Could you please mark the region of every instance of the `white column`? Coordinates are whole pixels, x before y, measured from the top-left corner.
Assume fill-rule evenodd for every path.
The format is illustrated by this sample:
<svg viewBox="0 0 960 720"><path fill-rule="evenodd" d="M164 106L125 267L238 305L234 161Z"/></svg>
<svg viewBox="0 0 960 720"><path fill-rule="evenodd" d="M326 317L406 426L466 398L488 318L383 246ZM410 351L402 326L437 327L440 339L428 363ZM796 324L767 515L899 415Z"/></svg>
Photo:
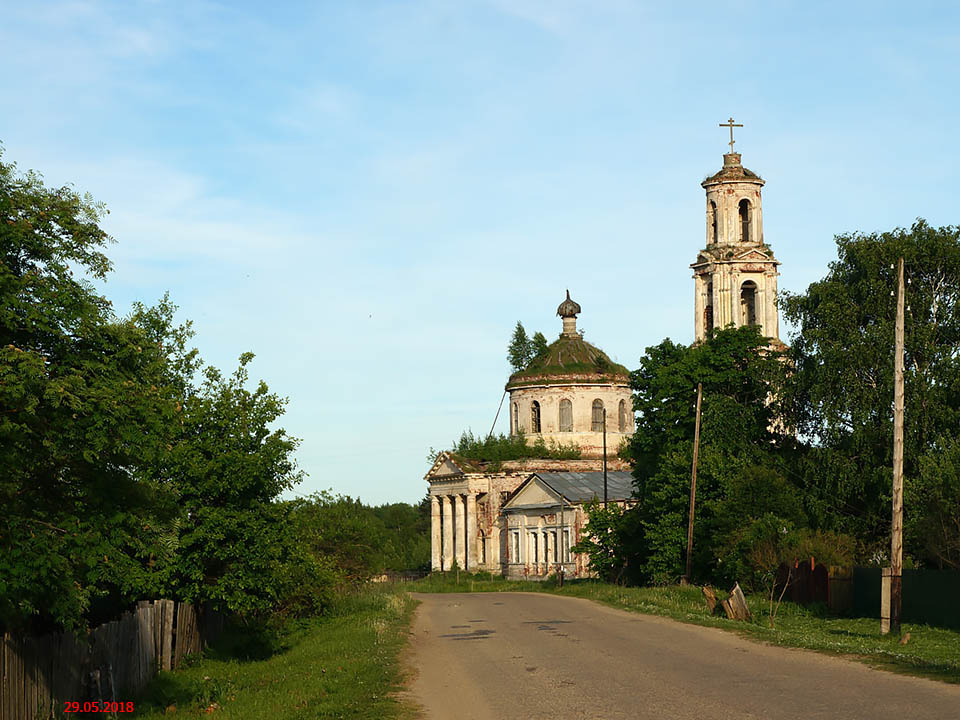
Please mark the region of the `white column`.
<svg viewBox="0 0 960 720"><path fill-rule="evenodd" d="M453 528L453 514L450 496L442 496L442 503L443 535L443 551L442 555L443 563L443 570L448 571L452 568L454 539Z"/></svg>
<svg viewBox="0 0 960 720"><path fill-rule="evenodd" d="M490 553L488 560L488 565L495 567L499 570L501 563L501 545L503 532L498 524L495 524L492 529L490 539L491 544Z"/></svg>
<svg viewBox="0 0 960 720"><path fill-rule="evenodd" d="M705 287L703 277L699 274L695 276L695 305L694 309L695 315L695 339L698 340L704 336L704 329L703 325L704 321L704 297Z"/></svg>
<svg viewBox="0 0 960 720"><path fill-rule="evenodd" d="M466 530L464 497L458 494L453 496L454 508L455 513L454 528L455 535L454 544L455 559L460 569L466 569L466 557L465 548Z"/></svg>
<svg viewBox="0 0 960 720"><path fill-rule="evenodd" d="M723 328L731 321L729 317L729 299L728 276L725 266L720 266L715 276L715 282L718 286L718 302L715 308L715 327L719 328Z"/></svg>
<svg viewBox="0 0 960 720"><path fill-rule="evenodd" d="M525 516L521 530L521 544L524 548L522 553L524 565L528 568L530 568L533 562L532 545L532 538L533 534L526 525L526 519Z"/></svg>
<svg viewBox="0 0 960 720"><path fill-rule="evenodd" d="M771 293L771 297L770 304L772 316L772 331L770 336L779 339L779 314L776 306L777 292L777 278L776 269L774 269L774 274L771 276L769 284Z"/></svg>
<svg viewBox="0 0 960 720"><path fill-rule="evenodd" d="M441 552L442 547L441 524L441 517L440 502L438 496L431 496L431 570L438 571L442 569Z"/></svg>
<svg viewBox="0 0 960 720"><path fill-rule="evenodd" d="M478 555L477 550L478 539L477 534L477 518L476 495L470 492L466 497L466 560L465 569L472 571L477 570L477 559Z"/></svg>
<svg viewBox="0 0 960 720"><path fill-rule="evenodd" d="M543 554L542 558L543 562L544 574L548 574L550 565L549 544L549 531L545 529L541 533Z"/></svg>

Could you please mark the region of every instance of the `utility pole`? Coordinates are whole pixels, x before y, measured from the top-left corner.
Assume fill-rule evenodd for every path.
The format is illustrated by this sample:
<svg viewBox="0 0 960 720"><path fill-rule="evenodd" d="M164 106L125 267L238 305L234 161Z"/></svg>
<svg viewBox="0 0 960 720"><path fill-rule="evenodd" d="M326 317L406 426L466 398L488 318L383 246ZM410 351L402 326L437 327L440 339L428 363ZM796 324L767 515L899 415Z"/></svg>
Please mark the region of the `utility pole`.
<svg viewBox="0 0 960 720"><path fill-rule="evenodd" d="M607 474L607 456L606 433L606 418L607 416L606 409L604 406L603 413L603 476L604 498L604 509L607 509L608 499Z"/></svg>
<svg viewBox="0 0 960 720"><path fill-rule="evenodd" d="M902 530L903 496L904 370L904 261L902 257L899 262L896 318L894 372L894 435L893 458L892 519L889 613L889 630L899 635L901 624L902 574Z"/></svg>
<svg viewBox="0 0 960 720"><path fill-rule="evenodd" d="M699 443L702 394L702 383L698 383L695 424L695 430L690 495L685 572L682 584L689 584L692 576L692 555L696 489L696 483Z"/></svg>

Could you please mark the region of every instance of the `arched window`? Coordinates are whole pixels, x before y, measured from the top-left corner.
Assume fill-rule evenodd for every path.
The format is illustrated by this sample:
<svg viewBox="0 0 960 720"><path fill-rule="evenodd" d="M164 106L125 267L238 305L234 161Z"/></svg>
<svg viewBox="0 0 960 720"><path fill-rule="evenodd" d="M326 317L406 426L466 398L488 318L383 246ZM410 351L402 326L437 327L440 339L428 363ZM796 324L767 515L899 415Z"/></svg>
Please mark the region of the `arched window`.
<svg viewBox="0 0 960 720"><path fill-rule="evenodd" d="M573 428L572 407L572 402L568 399L561 399L559 406L559 428L560 432L572 432Z"/></svg>
<svg viewBox="0 0 960 720"><path fill-rule="evenodd" d="M707 283L707 295L704 312L704 323L706 334L712 331L714 327L713 296L713 285L712 280Z"/></svg>
<svg viewBox="0 0 960 720"><path fill-rule="evenodd" d="M739 204L740 238L741 242L745 243L750 242L750 202L746 199L742 199Z"/></svg>
<svg viewBox="0 0 960 720"><path fill-rule="evenodd" d="M599 399L595 399L592 404L592 432L600 432L603 430L604 420L604 403Z"/></svg>
<svg viewBox="0 0 960 720"><path fill-rule="evenodd" d="M710 236L711 238L711 242L715 244L718 243L718 224L717 207L716 202L710 201L710 212L711 232Z"/></svg>
<svg viewBox="0 0 960 720"><path fill-rule="evenodd" d="M752 281L745 281L741 287L741 321L743 325L754 325L758 324L757 320L756 305L756 299L757 285Z"/></svg>
<svg viewBox="0 0 960 720"><path fill-rule="evenodd" d="M540 405L538 401L533 401L531 405L531 431L534 433L541 433L541 420Z"/></svg>
<svg viewBox="0 0 960 720"><path fill-rule="evenodd" d="M519 407L517 403L513 403L512 422L512 434L517 435L519 432Z"/></svg>
<svg viewBox="0 0 960 720"><path fill-rule="evenodd" d="M626 400L619 400L618 421L619 432L624 433L627 431L627 417Z"/></svg>

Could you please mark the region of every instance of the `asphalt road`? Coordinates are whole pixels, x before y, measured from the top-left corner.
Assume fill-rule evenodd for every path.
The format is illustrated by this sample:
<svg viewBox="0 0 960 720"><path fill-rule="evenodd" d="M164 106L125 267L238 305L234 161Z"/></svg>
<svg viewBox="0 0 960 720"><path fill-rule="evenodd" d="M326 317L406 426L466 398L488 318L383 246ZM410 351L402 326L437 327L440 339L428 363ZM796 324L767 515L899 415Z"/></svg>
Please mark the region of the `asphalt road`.
<svg viewBox="0 0 960 720"><path fill-rule="evenodd" d="M805 651L768 646L743 640L731 633L613 609L580 599L528 593L480 593L472 594L419 594L409 661L413 675L409 693L425 710L425 717L440 720L472 720L596 718L721 719L727 718L881 720L960 719L960 687L876 670L855 662Z"/></svg>

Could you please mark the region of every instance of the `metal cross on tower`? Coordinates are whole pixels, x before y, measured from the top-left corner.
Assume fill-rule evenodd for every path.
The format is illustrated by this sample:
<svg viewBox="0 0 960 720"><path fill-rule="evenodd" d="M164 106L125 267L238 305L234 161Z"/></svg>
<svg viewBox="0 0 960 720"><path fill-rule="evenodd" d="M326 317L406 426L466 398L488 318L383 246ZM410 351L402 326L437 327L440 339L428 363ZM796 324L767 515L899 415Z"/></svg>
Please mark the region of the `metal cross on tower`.
<svg viewBox="0 0 960 720"><path fill-rule="evenodd" d="M733 127L743 127L743 124L736 124L732 117L725 123L718 124L721 127L729 127L730 131L730 153L733 154L734 150L734 144Z"/></svg>

